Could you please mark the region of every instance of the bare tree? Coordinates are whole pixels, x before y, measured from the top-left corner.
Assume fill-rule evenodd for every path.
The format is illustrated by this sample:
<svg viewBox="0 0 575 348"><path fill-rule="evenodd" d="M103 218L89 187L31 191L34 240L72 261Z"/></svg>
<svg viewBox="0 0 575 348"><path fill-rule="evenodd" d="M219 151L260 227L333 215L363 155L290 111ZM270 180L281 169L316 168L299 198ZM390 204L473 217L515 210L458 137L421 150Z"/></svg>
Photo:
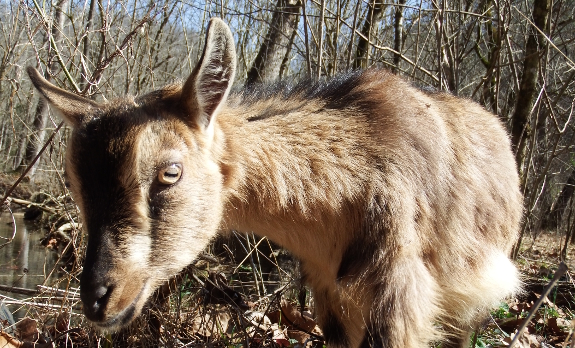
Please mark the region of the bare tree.
<svg viewBox="0 0 575 348"><path fill-rule="evenodd" d="M533 3L533 27L529 35L525 49L525 57L523 63L523 73L521 79L519 92L517 90L517 100L514 113L511 119L511 128L512 142L515 147L516 154L516 158L520 171L522 171L522 165L525 159L524 149L529 135L528 125L536 93L536 87L539 71L541 58L547 46L545 34L547 30L547 24L549 12L551 4L551 0L535 0Z"/></svg>
<svg viewBox="0 0 575 348"><path fill-rule="evenodd" d="M400 63L402 47L403 47L403 32L404 18L403 14L404 8L402 6L406 4L406 0L397 0L397 5L395 9L394 24L394 48L395 52L394 54L392 71L397 74L398 70L398 67Z"/></svg>
<svg viewBox="0 0 575 348"><path fill-rule="evenodd" d="M44 98L40 98L37 105L33 123L31 128L32 132L26 148L25 159L27 164L31 163L38 153L43 144L46 132L46 127L48 120L48 105ZM69 0L59 0L54 7L54 15L53 22L51 26L51 30L46 31L47 35L45 40L46 44L50 45L52 52L49 56L49 60L46 66L45 77L47 80L51 80L51 74L55 73L57 68L56 53L53 52L57 49L56 45L60 40L64 22L65 12L69 4ZM37 166L36 165L28 172L30 177L34 176ZM39 16L44 15L38 7Z"/></svg>
<svg viewBox="0 0 575 348"><path fill-rule="evenodd" d="M573 170L568 177L566 182L555 200L552 205L549 206L542 215L542 219L541 228L546 230L558 228L557 227L572 198L575 191L575 170Z"/></svg>
<svg viewBox="0 0 575 348"><path fill-rule="evenodd" d="M383 18L384 6L383 2L378 2L371 0L369 6L361 31L361 35L357 45L354 64L353 63L354 68L366 68L369 64L369 53L371 44L371 40L379 22Z"/></svg>
<svg viewBox="0 0 575 348"><path fill-rule="evenodd" d="M265 37L260 47L257 55L250 69L247 74L245 85L256 83L275 81L280 75L280 71L286 59L290 52L293 41L293 37L297 26L301 4L301 0L278 0L270 23Z"/></svg>

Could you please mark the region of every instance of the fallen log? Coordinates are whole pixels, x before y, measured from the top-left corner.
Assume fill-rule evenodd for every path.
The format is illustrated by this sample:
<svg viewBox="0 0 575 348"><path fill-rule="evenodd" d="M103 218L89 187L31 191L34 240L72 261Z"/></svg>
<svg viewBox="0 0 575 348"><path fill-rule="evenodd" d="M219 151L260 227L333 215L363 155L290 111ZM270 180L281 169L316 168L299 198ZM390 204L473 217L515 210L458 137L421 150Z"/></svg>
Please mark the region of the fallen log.
<svg viewBox="0 0 575 348"><path fill-rule="evenodd" d="M52 208L47 207L39 203L36 203L29 201L13 197L8 197L9 201L20 205L29 206L33 206L39 209L49 213L54 214L56 213L56 210Z"/></svg>

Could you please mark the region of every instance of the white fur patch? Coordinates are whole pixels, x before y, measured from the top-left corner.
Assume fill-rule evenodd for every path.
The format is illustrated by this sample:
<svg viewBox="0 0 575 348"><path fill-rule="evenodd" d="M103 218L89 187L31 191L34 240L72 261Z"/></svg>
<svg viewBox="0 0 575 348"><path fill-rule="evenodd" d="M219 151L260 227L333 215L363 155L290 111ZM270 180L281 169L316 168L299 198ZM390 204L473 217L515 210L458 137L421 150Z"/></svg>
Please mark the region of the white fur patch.
<svg viewBox="0 0 575 348"><path fill-rule="evenodd" d="M477 280L477 283L482 285L480 287L485 294L484 298L488 299L492 298L494 303L488 305L496 304L502 296L510 296L520 290L521 282L516 267L508 257L499 251L495 251L493 255L487 258L489 260Z"/></svg>
<svg viewBox="0 0 575 348"><path fill-rule="evenodd" d="M456 310L462 323L470 323L477 315L477 310L489 310L498 306L503 298L514 295L519 292L521 288L521 281L517 270L511 260L502 252L494 249L490 254L486 254L484 261L479 271L475 272L475 279L466 285L458 287L455 292L451 292L451 300L459 301L460 308ZM448 302L452 309L458 302Z"/></svg>
<svg viewBox="0 0 575 348"><path fill-rule="evenodd" d="M129 249L129 254L128 258L131 264L144 265L148 265L148 260L149 260L152 242L150 237L146 235L139 235L135 234L130 237L128 241Z"/></svg>

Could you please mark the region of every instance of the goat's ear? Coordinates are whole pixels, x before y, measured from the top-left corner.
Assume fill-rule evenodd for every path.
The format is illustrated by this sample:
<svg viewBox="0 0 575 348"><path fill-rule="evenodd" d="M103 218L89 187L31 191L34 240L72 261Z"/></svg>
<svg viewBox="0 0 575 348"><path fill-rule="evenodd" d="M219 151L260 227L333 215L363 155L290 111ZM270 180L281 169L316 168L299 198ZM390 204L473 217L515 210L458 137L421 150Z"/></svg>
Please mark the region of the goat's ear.
<svg viewBox="0 0 575 348"><path fill-rule="evenodd" d="M206 40L202 57L185 83L182 90L181 101L187 121L193 126L205 130L211 125L220 107L225 101L233 83L236 67L236 54L233 36L228 26L221 20L217 18L212 18L209 23L206 36Z"/></svg>
<svg viewBox="0 0 575 348"><path fill-rule="evenodd" d="M99 105L95 102L59 88L49 82L33 67L28 67L27 70L29 76L32 82L35 87L49 103L51 107L59 112L67 123L74 127L79 125L87 116L99 108Z"/></svg>

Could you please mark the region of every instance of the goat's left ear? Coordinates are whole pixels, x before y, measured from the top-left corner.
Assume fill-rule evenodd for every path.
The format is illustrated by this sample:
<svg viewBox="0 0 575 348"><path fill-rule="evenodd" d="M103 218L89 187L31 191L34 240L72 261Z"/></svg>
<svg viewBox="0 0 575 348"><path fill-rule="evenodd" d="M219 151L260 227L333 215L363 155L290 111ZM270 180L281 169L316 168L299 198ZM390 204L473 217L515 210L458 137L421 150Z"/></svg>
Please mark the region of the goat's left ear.
<svg viewBox="0 0 575 348"><path fill-rule="evenodd" d="M199 62L183 86L181 97L181 104L184 109L185 116L190 124L202 130L208 129L221 106L225 101L233 83L236 67L236 55L234 39L228 26L218 18L212 18L208 26L204 50Z"/></svg>
<svg viewBox="0 0 575 348"><path fill-rule="evenodd" d="M35 87L49 103L51 107L58 111L67 123L75 128L90 115L100 108L99 104L91 100L61 89L47 81L34 67L28 67L27 70L29 76L32 82Z"/></svg>

